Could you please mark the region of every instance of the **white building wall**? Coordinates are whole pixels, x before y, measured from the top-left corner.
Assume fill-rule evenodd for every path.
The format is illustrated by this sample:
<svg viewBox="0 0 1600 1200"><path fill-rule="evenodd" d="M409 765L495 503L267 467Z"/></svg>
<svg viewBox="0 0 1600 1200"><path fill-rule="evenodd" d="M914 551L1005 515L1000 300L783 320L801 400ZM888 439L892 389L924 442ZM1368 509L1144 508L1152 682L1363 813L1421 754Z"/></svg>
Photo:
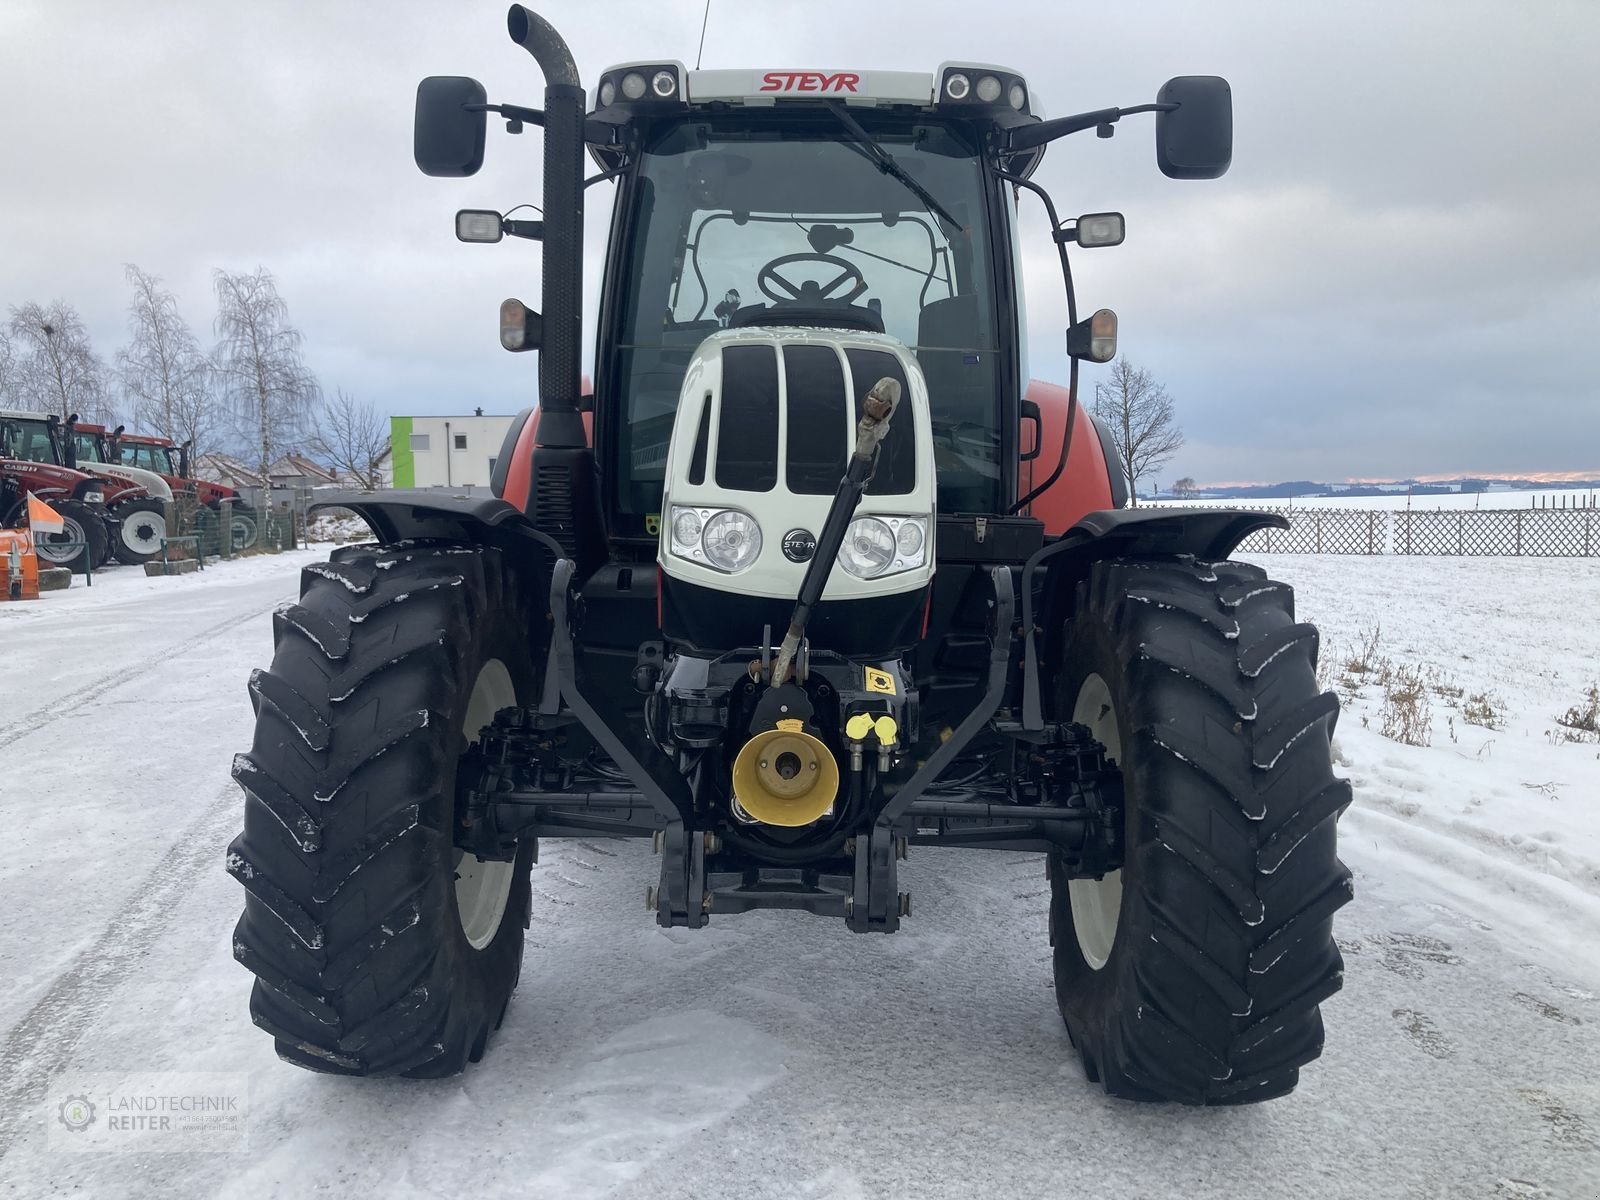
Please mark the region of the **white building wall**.
<svg viewBox="0 0 1600 1200"><path fill-rule="evenodd" d="M453 416L411 417L410 448L414 465L414 487L489 488L492 470L514 416Z"/></svg>

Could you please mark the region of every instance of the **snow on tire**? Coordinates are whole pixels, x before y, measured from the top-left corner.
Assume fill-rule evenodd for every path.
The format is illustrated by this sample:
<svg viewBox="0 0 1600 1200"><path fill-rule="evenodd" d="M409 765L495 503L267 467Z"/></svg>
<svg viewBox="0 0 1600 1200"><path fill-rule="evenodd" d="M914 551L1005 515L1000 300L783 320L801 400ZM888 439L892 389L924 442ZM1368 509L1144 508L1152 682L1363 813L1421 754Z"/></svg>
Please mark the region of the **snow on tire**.
<svg viewBox="0 0 1600 1200"><path fill-rule="evenodd" d="M1292 590L1247 563L1103 562L1082 583L1057 682L1058 712L1093 728L1122 768L1127 809L1125 866L1113 881L1070 881L1052 859L1051 937L1058 1004L1089 1076L1117 1096L1201 1104L1251 1103L1292 1091L1301 1066L1319 1056L1324 1039L1319 1005L1342 985L1342 959L1332 939L1332 914L1351 897L1350 874L1336 856L1336 819L1352 798L1348 782L1333 777L1329 744L1339 705L1316 685L1317 630L1294 620Z"/></svg>
<svg viewBox="0 0 1600 1200"><path fill-rule="evenodd" d="M517 982L528 914L533 843L522 844L512 864L465 862L452 844L456 761L497 707L530 697L533 679L522 585L496 549L409 544L399 548L350 547L303 571L300 601L276 614L274 663L249 681L258 720L252 750L235 760L234 775L245 791L245 828L228 849L227 867L248 892L234 938L234 956L257 976L251 999L252 1020L275 1038L280 1056L306 1068L343 1074L430 1077L454 1074L480 1058Z"/></svg>

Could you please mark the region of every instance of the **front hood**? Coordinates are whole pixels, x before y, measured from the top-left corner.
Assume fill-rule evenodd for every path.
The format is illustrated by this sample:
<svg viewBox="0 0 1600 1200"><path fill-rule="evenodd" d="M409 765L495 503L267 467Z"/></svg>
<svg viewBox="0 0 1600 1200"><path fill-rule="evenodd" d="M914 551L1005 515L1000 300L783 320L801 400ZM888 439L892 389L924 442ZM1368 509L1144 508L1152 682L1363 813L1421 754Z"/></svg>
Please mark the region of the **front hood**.
<svg viewBox="0 0 1600 1200"><path fill-rule="evenodd" d="M85 469L98 476L109 476L135 484L145 489L153 499L168 502L173 500L172 490L162 476L152 471L117 464L103 463L80 463L80 469Z"/></svg>
<svg viewBox="0 0 1600 1200"><path fill-rule="evenodd" d="M0 459L0 474L15 478L24 489L44 498L50 494L63 494L69 496L91 478L88 473L68 468L25 460Z"/></svg>

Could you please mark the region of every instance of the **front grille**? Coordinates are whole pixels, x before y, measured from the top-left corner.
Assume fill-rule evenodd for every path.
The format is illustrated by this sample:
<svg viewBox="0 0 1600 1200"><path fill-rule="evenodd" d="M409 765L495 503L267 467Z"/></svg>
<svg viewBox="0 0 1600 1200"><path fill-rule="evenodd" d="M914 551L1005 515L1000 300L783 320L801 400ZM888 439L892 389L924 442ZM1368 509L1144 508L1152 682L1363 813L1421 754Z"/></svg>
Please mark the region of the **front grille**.
<svg viewBox="0 0 1600 1200"><path fill-rule="evenodd" d="M785 476L787 489L794 494L833 494L846 468L850 422L843 365L835 349L825 346L789 345L783 352L787 403L786 423L787 437Z"/></svg>
<svg viewBox="0 0 1600 1200"><path fill-rule="evenodd" d="M768 492L776 485L778 466L778 390L776 349L770 345L728 346L722 356L722 388L719 410L715 480L718 487L741 491Z"/></svg>

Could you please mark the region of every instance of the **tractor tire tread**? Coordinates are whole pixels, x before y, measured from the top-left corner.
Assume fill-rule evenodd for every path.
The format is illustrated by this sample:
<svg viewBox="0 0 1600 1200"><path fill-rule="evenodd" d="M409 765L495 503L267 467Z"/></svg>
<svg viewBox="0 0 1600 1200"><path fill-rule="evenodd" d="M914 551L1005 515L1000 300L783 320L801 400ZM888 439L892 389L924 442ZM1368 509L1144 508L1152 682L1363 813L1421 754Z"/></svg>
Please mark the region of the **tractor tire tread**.
<svg viewBox="0 0 1600 1200"><path fill-rule="evenodd" d="M1052 920L1058 1002L1086 1069L1113 1096L1194 1104L1237 1104L1279 1096L1296 1086L1299 1069L1322 1053L1321 1004L1341 987L1343 964L1330 930L1334 913L1351 898L1350 874L1336 857L1334 826L1351 799L1349 783L1333 776L1329 746L1339 702L1316 688L1317 632L1294 618L1293 590L1250 565L1179 559L1097 563L1084 583L1067 635L1069 665L1075 652L1121 666L1124 778L1141 805L1129 825L1122 918L1110 960L1096 973L1081 959L1072 927L1067 872L1052 872ZM1074 625L1087 629L1101 649L1073 651Z"/></svg>
<svg viewBox="0 0 1600 1200"><path fill-rule="evenodd" d="M505 631L518 629L513 566L492 548L417 542L402 547L342 547L326 562L303 568L300 599L275 614L273 666L250 676L249 692L258 716L255 743L235 760L234 775L245 793L244 830L230 846L226 866L246 889L245 910L233 935L234 956L253 973L251 1019L274 1037L281 1058L310 1069L338 1074L432 1077L456 1074L482 1054L489 1031L502 1019L520 967L532 845L522 848L500 930L481 952L467 947L456 913L449 867L453 765L462 745L458 730L479 656L506 658L515 676L527 672L526 655L498 649Z"/></svg>

